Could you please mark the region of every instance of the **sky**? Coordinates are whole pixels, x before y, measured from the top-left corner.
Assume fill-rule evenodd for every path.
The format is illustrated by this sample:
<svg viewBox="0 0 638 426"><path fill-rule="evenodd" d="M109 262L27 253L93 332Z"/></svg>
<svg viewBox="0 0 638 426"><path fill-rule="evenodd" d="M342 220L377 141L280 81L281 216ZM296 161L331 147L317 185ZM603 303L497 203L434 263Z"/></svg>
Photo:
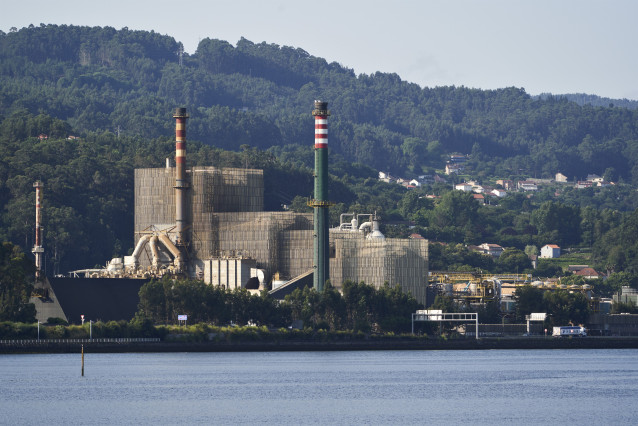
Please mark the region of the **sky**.
<svg viewBox="0 0 638 426"><path fill-rule="evenodd" d="M428 87L452 85L483 89L510 87L524 88L529 94L552 93L557 94L584 93L617 99L638 99L638 55L635 50L638 39L638 0L357 0L208 0L172 1L162 0L58 0L22 0L4 3L0 17L0 30L7 32L13 27L20 28L33 24L66 24L149 30L168 35L183 43L186 53L194 53L200 40L207 38L225 40L234 45L242 37L256 43L264 42L304 49L308 53L354 70L357 75L377 72L396 73L404 80Z"/></svg>

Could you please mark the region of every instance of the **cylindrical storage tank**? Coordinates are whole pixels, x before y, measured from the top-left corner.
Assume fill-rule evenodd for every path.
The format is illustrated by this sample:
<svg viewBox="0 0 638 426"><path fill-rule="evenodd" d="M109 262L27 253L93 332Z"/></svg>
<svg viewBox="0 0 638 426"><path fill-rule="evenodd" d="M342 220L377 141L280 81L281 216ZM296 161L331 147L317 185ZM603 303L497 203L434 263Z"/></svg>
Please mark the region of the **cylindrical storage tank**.
<svg viewBox="0 0 638 426"><path fill-rule="evenodd" d="M372 221L372 232L366 237L369 239L385 240L385 236L381 233L379 224L377 220Z"/></svg>

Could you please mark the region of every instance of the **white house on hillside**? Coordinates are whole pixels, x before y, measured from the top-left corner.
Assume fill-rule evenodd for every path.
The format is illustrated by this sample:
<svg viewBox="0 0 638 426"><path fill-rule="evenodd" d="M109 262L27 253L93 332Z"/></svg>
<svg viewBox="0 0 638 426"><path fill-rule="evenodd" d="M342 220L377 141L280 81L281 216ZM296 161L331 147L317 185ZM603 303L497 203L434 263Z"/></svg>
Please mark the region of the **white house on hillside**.
<svg viewBox="0 0 638 426"><path fill-rule="evenodd" d="M544 246L541 248L541 258L556 258L560 257L560 247L557 245L553 244L549 244Z"/></svg>
<svg viewBox="0 0 638 426"><path fill-rule="evenodd" d="M518 189L525 191L534 191L538 190L538 188L535 182L531 181L518 181L517 185Z"/></svg>
<svg viewBox="0 0 638 426"><path fill-rule="evenodd" d="M496 244L492 244L484 243L478 246L484 253L490 255L494 257L500 257L504 250L505 249L501 246Z"/></svg>
<svg viewBox="0 0 638 426"><path fill-rule="evenodd" d="M473 186L473 185L466 182L458 184L456 184L455 187L456 190L460 190L466 192L472 192Z"/></svg>

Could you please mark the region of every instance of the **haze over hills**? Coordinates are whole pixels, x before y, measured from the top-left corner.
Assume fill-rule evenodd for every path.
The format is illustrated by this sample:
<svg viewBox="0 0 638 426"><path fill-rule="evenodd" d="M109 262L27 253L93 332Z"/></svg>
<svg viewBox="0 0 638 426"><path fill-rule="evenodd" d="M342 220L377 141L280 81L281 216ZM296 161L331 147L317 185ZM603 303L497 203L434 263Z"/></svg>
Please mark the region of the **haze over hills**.
<svg viewBox="0 0 638 426"><path fill-rule="evenodd" d="M240 40L236 46L222 40L202 39L194 55L180 54L180 43L173 38L152 32L92 27L39 25L0 35L0 237L29 247L32 243L33 181L45 180L45 239L59 271L90 266L132 249L133 168L161 167L174 150L174 107L188 108L188 160L190 164L264 168L267 209L280 209L282 204L305 208L299 197L311 195L314 127L311 111L315 98L330 103L331 199L338 203L331 214L350 211L378 212L384 217L416 222L425 238L476 244L487 240L522 249L529 243L546 244L550 238L562 238L570 246L593 241L622 222L622 214L596 212L596 208L634 210L635 194L631 188L617 186L604 193L590 190L572 194L573 208L559 209L577 222L581 220L581 206L590 206L587 236L565 223L564 229L538 227L529 213L544 202L554 202L554 191L540 194L532 200L519 195L501 203L511 209L480 211L472 206L461 215L455 209L468 203L456 195L438 205L398 185L384 185L376 179L380 170L407 177L440 172L451 153L465 154L473 176L481 180L539 178L553 178L558 171L573 180L595 173L614 181L638 184L638 111L629 107L580 105L563 96L532 97L522 89L512 87L489 91L459 87L423 87L401 80L395 73L356 74L345 66L313 56L299 48ZM450 186L430 189L441 196Z"/></svg>

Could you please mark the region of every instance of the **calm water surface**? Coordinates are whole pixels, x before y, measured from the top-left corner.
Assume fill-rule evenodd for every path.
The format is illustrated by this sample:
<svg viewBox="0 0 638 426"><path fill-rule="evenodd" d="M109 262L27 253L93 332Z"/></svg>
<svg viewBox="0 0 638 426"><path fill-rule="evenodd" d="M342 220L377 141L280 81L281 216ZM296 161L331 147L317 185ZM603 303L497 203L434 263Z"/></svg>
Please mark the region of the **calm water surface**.
<svg viewBox="0 0 638 426"><path fill-rule="evenodd" d="M81 355L0 355L0 424L79 425L110 424L371 424L638 424L638 350L493 350L489 351L397 351L138 354L85 354L85 376L81 377Z"/></svg>

